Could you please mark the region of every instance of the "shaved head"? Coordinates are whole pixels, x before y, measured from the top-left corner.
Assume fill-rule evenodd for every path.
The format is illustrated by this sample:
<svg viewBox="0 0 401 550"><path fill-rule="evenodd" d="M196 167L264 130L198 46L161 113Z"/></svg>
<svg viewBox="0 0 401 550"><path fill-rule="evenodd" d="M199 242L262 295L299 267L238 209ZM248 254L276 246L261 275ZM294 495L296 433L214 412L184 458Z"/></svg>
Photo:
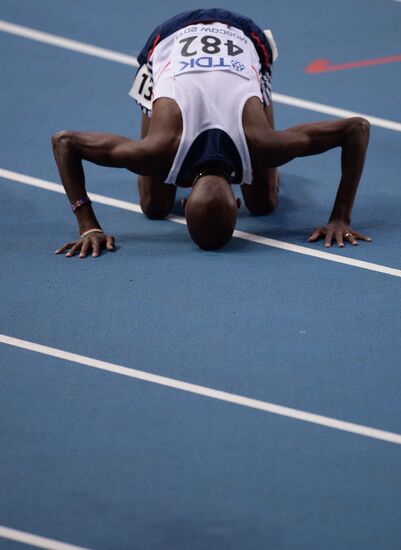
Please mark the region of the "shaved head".
<svg viewBox="0 0 401 550"><path fill-rule="evenodd" d="M186 203L185 212L189 233L194 241L201 249L208 250L215 250L227 244L231 238L235 227L238 209L238 205L236 199L229 183L224 177L209 174L199 178L194 184L192 191Z"/></svg>

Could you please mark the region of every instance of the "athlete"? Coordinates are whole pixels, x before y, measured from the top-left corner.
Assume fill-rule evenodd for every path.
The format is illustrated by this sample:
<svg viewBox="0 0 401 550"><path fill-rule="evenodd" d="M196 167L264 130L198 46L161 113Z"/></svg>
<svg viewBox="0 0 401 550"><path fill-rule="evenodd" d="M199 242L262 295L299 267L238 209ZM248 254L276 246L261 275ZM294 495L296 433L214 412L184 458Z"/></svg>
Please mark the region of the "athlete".
<svg viewBox="0 0 401 550"><path fill-rule="evenodd" d="M369 122L361 117L300 125L279 132L274 129L271 95L271 73L277 50L271 32L262 30L250 19L223 9L203 9L180 14L155 29L138 58L140 66L130 93L142 108L141 140L135 140L109 134L62 131L52 137L53 150L63 185L79 224L80 239L59 248L56 253L66 252L66 256L98 256L102 248L114 251L114 237L103 232L87 195L82 161L86 160L99 165L124 168L139 175L140 204L145 215L152 219L162 219L170 213L174 204L177 186L192 188L184 205L188 231L199 248L210 250L220 248L231 239L235 226L239 204L232 190L232 184L240 184L245 205L253 215L266 215L277 207L279 189L277 168L298 157L320 154L336 147L341 147L341 177L333 208L328 223L316 229L309 237L310 242L323 238L327 248L334 242L342 248L345 240L353 245L371 239L351 229L351 211L364 164L369 138Z"/></svg>

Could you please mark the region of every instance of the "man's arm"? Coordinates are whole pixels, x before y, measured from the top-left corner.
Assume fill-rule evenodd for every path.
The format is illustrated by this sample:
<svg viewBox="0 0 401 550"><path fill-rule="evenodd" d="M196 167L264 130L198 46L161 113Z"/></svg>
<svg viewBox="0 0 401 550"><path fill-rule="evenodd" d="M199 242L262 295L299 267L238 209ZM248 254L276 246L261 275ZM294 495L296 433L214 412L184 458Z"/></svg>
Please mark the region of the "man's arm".
<svg viewBox="0 0 401 550"><path fill-rule="evenodd" d="M75 210L81 236L92 229L98 230L89 233L74 243L67 243L56 251L56 253L67 252L67 256L72 256L80 250L80 257L85 257L91 249L94 257L98 256L102 247L106 247L109 250L114 250L114 238L103 233L89 201L85 202L86 194L85 177L82 164L83 159L99 165L121 168L126 168L136 173L145 174L149 173L149 167L154 167L154 163L152 163L150 149L145 140L135 141L124 137L107 134L75 132L62 131L55 134L52 138L53 151L63 185L72 206L82 200L84 204Z"/></svg>
<svg viewBox="0 0 401 550"><path fill-rule="evenodd" d="M357 239L366 240L370 239L352 230L349 226L351 219L351 213L355 197L364 166L365 157L369 139L369 132L370 126L368 120L358 117L335 121L313 123L297 126L284 131L272 131L267 134L263 148L264 162L266 166L280 166L295 158L319 154L336 147L341 147L341 178L335 201L328 224L315 230L309 238L310 242L325 236L325 246L329 247L334 237L336 239L338 246L344 246L343 240L345 236L353 245L357 245Z"/></svg>

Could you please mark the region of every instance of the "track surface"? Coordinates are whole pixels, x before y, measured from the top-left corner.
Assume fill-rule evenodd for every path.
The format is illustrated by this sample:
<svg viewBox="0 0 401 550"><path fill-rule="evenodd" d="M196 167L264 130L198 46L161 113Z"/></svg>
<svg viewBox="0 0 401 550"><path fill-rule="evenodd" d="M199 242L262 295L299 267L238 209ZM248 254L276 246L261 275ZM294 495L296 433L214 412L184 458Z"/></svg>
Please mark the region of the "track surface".
<svg viewBox="0 0 401 550"><path fill-rule="evenodd" d="M292 252L292 244L325 253L321 243L309 245L305 239L313 228L327 220L339 178L339 155L337 151L293 162L281 170L282 194L278 211L266 218L251 217L242 207L237 229L290 244L288 251L238 238L219 253L204 253L194 247L183 224L150 221L138 213L106 204L94 205L102 225L117 238L118 250L95 260L57 257L51 251L76 235L75 222L63 195L5 177L0 178L0 224L2 239L0 333L0 417L0 526L51 539L50 546L28 537L25 547L62 548L57 541L95 549L378 549L400 549L401 466L400 363L400 277L395 273L383 273ZM0 63L3 85L0 89L0 168L51 182L59 182L49 143L50 134L64 128L112 132L138 137L140 113L127 94L135 68L0 31ZM401 62L311 74L304 69L318 58L337 64L400 55L401 4L392 0L310 1L306 5L293 1L249 2L246 14L273 31L281 53L274 70L275 92L400 123L399 97ZM80 0L79 5L61 0L2 0L0 19L135 57L153 26L175 13L198 6L195 2L169 2L156 7L121 0L114 2ZM370 149L353 216L353 227L374 237L372 243L328 252L401 271L400 131L372 126ZM93 368L32 350L34 343L156 375L394 434L393 443L244 406ZM138 204L135 177L126 172L87 166L88 191ZM327 118L323 113L276 103L276 127ZM0 549L20 548L16 533L0 528ZM243 12L245 7L236 0L215 5ZM26 350L6 342L6 336L25 341ZM176 215L182 214L177 200Z"/></svg>

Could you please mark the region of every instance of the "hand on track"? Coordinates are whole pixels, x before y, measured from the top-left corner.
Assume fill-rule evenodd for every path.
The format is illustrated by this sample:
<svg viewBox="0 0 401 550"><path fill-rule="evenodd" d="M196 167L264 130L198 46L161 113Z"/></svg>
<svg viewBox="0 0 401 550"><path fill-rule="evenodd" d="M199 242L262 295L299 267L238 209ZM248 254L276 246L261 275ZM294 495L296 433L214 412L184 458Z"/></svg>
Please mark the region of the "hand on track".
<svg viewBox="0 0 401 550"><path fill-rule="evenodd" d="M324 238L325 241L324 246L327 248L331 247L334 239L338 247L344 247L344 239L354 246L358 245L358 240L369 242L371 242L371 238L364 235L351 229L348 224L341 220L333 220L325 225L316 229L308 238L308 242L314 242Z"/></svg>
<svg viewBox="0 0 401 550"><path fill-rule="evenodd" d="M79 252L79 258L85 258L92 249L92 257L96 257L100 255L102 247L110 251L115 251L114 242L114 237L103 233L92 233L72 243L67 243L55 251L55 254L59 254L68 251L65 256L69 257L73 256Z"/></svg>

